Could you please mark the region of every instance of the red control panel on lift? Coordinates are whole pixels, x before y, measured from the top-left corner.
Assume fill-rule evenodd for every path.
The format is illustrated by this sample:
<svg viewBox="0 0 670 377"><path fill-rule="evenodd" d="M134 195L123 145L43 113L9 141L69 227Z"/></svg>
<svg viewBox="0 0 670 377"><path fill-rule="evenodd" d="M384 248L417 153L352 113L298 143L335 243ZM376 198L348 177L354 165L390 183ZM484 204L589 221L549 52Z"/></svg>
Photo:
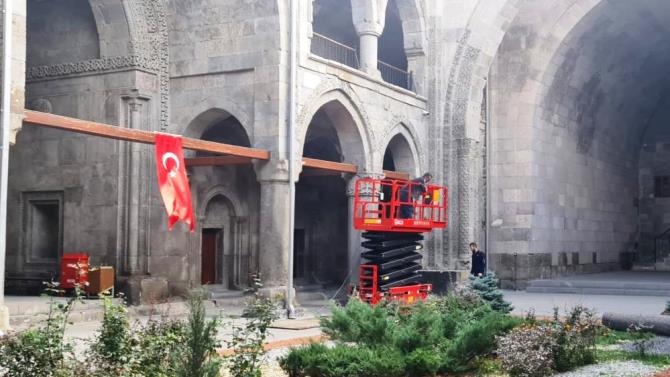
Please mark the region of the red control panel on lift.
<svg viewBox="0 0 670 377"><path fill-rule="evenodd" d="M354 226L356 230L388 232L429 232L434 229L447 227L448 207L448 189L442 186L432 185L423 185L416 182L405 180L364 178L357 181L355 187L354 216Z"/></svg>

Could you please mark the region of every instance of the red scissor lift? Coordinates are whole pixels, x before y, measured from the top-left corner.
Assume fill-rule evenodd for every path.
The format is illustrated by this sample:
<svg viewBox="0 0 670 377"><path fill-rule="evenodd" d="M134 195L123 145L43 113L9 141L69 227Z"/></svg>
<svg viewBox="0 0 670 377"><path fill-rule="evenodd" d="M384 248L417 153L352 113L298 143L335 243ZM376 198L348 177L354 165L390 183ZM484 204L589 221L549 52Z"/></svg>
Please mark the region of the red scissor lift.
<svg viewBox="0 0 670 377"><path fill-rule="evenodd" d="M419 183L405 180L365 178L357 180L355 188L354 217L355 229L365 231L362 235L365 240L361 245L366 249L361 256L368 261L360 266L359 277L359 295L362 300L371 304L375 304L383 300L409 303L426 298L433 287L429 284L424 284L420 273L422 256L419 252L422 248L423 233L447 226L448 191L446 187L431 185L423 186Z"/></svg>

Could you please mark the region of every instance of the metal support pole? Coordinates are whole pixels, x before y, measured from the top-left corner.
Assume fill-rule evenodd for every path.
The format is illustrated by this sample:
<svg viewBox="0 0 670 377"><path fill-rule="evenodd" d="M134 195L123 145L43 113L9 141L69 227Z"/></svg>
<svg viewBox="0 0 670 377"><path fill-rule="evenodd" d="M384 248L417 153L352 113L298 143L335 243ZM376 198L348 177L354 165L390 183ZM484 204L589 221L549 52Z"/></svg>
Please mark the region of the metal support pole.
<svg viewBox="0 0 670 377"><path fill-rule="evenodd" d="M289 240L288 277L286 299L287 316L290 319L295 317L295 309L293 305L293 286L294 244L295 210L295 182L294 178L295 172L295 124L296 100L297 62L298 55L297 51L298 27L298 0L291 0L290 5L290 21L291 25L290 42L290 51L289 106L288 143L289 183Z"/></svg>
<svg viewBox="0 0 670 377"><path fill-rule="evenodd" d="M1 122L2 135L0 157L0 332L7 330L9 327L9 313L4 301L5 261L6 250L7 206L8 174L9 140L11 129L10 105L11 81L12 18L12 0L4 0L3 9L3 26L2 87Z"/></svg>

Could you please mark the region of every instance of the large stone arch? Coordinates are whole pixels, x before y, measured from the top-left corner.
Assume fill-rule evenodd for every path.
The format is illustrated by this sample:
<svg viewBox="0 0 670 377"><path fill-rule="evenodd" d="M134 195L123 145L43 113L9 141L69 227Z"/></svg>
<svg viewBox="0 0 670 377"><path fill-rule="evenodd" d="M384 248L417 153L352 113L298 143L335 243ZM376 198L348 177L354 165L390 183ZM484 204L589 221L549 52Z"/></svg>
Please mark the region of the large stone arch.
<svg viewBox="0 0 670 377"><path fill-rule="evenodd" d="M346 162L358 165L362 170L369 171L372 167L371 155L373 150L371 145L377 145L371 142L371 135L369 131L369 123L365 121L366 117L362 111L362 107L355 102L351 95L341 88L331 88L322 92L306 105L302 110L298 118L298 128L296 134L298 142L296 153L301 155L310 123L316 112L322 109L340 109L339 114L332 114L339 119L333 121L343 149L343 156Z"/></svg>
<svg viewBox="0 0 670 377"><path fill-rule="evenodd" d="M252 136L250 122L244 111L232 103L228 103L224 106L208 106L210 101L206 101L192 109L191 120L181 131L182 135L186 137L196 138L200 138L203 133L211 126L218 122L230 117L235 118L241 125L250 143L250 146L254 146ZM220 104L221 101L214 101ZM174 130L178 132L180 130Z"/></svg>
<svg viewBox="0 0 670 377"><path fill-rule="evenodd" d="M426 43L424 11L419 0L396 0L396 3L403 28L404 44L404 49L409 58L415 55L424 55Z"/></svg>

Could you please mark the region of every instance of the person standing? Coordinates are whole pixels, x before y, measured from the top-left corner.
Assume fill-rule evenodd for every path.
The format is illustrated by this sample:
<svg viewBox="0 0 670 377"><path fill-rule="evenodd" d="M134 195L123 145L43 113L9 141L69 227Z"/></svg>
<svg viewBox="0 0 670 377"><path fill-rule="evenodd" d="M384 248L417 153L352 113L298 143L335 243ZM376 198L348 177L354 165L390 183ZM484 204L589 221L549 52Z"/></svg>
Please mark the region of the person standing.
<svg viewBox="0 0 670 377"><path fill-rule="evenodd" d="M473 242L469 244L472 255L471 268L471 275L480 277L486 275L486 257L485 252L479 249L477 243Z"/></svg>
<svg viewBox="0 0 670 377"><path fill-rule="evenodd" d="M423 196L427 191L427 184L431 181L433 177L431 173L425 173L420 177L413 179L406 185L399 190L398 194L400 203L401 203L400 208L399 218L404 219L410 219L414 217L414 202L421 199L423 203Z"/></svg>

